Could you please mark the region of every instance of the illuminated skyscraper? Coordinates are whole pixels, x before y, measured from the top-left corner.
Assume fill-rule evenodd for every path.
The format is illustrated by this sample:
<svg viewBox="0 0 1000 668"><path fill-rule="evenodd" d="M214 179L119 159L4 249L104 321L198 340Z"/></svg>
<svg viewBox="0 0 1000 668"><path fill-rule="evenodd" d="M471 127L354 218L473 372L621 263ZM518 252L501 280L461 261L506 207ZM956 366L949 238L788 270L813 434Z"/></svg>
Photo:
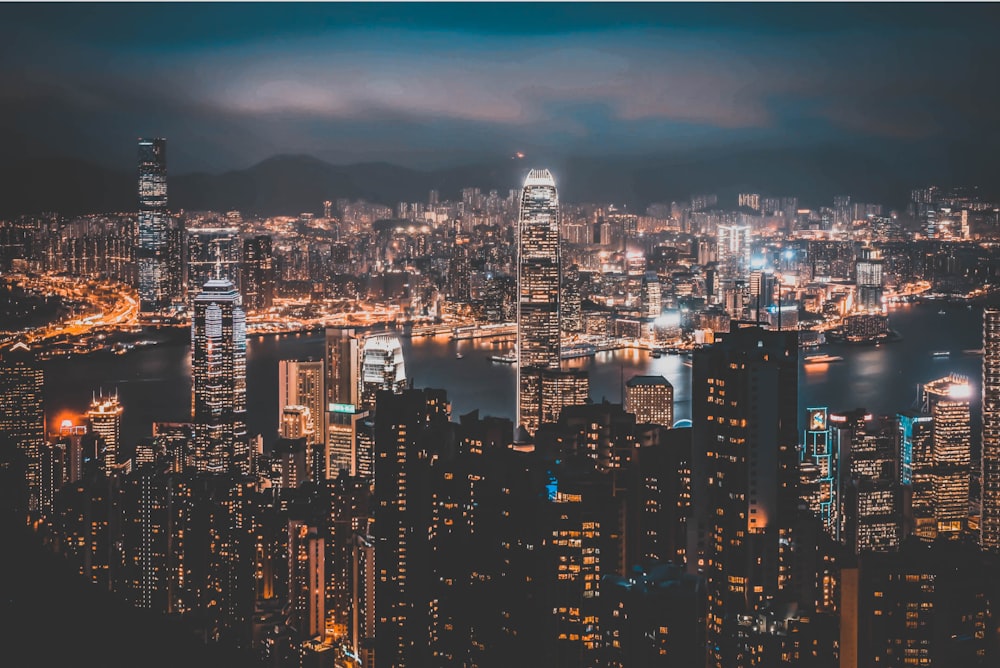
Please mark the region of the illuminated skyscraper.
<svg viewBox="0 0 1000 668"><path fill-rule="evenodd" d="M996 552L1000 550L1000 308L985 308L983 315L983 345L984 349L982 379L982 497L981 544L984 549Z"/></svg>
<svg viewBox="0 0 1000 668"><path fill-rule="evenodd" d="M516 426L523 426L531 435L540 423L540 404L529 398L538 390L524 371L534 368L556 370L560 369L560 271L559 204L555 182L549 170L535 169L530 171L525 181L521 198L517 239L518 246L517 301L517 366L518 388Z"/></svg>
<svg viewBox="0 0 1000 668"><path fill-rule="evenodd" d="M363 405L370 409L375 408L375 394L381 390L388 390L397 393L402 392L406 387L406 376L401 344L395 335L381 334L368 337L364 341L362 356L361 395Z"/></svg>
<svg viewBox="0 0 1000 668"><path fill-rule="evenodd" d="M121 421L123 409L116 394L106 396L102 394L94 397L86 415L91 425L91 430L101 436L104 442L103 461L104 470L110 470L119 464Z"/></svg>
<svg viewBox="0 0 1000 668"><path fill-rule="evenodd" d="M169 305L168 233L167 194L165 138L139 139L138 194L139 205L138 226L138 241L136 249L138 272L138 290L142 311L154 311Z"/></svg>
<svg viewBox="0 0 1000 668"><path fill-rule="evenodd" d="M861 249L860 255L856 263L856 276L857 294L855 306L855 310L862 312L877 313L883 313L882 295L883 289L883 261L881 253L878 249L867 246Z"/></svg>
<svg viewBox="0 0 1000 668"><path fill-rule="evenodd" d="M40 463L41 449L45 443L45 419L43 399L44 379L43 370L36 362L33 355L25 344L19 343L0 353L0 462L11 462L16 452L22 454L27 462L27 482L29 497L29 510L37 510L41 491Z"/></svg>
<svg viewBox="0 0 1000 668"><path fill-rule="evenodd" d="M916 411L906 411L897 415L900 453L900 483L909 487L911 494L911 506L912 526L909 531L922 538L932 540L937 532L935 520L934 501L933 418Z"/></svg>
<svg viewBox="0 0 1000 668"><path fill-rule="evenodd" d="M239 281L243 244L237 227L198 227L186 229L187 252L186 271L186 283L188 298L196 296L201 286L217 276L226 276L236 282L236 288L240 288Z"/></svg>
<svg viewBox="0 0 1000 668"><path fill-rule="evenodd" d="M811 467L809 476L810 494L802 493L803 498L810 509L820 517L827 532L835 539L839 539L841 514L840 481L840 437L841 431L830 424L828 409L824 407L807 408L807 423L804 436L804 444L800 454L800 470L806 466Z"/></svg>
<svg viewBox="0 0 1000 668"><path fill-rule="evenodd" d="M192 320L193 421L195 426L194 465L198 471L222 472L235 465L244 473L249 473L249 449L246 424L246 324L239 294L232 282L224 278L215 278L206 282L202 291L194 300L194 316Z"/></svg>
<svg viewBox="0 0 1000 668"><path fill-rule="evenodd" d="M923 411L933 417L933 440L932 453L934 465L933 484L933 505L938 535L961 532L967 528L970 508L971 452L971 426L970 403L972 388L967 379L953 375L923 385Z"/></svg>
<svg viewBox="0 0 1000 668"><path fill-rule="evenodd" d="M351 406L353 411L360 403L359 393L360 387L360 365L361 357L358 340L353 329L331 328L326 329L325 379L326 404L342 404Z"/></svg>
<svg viewBox="0 0 1000 668"><path fill-rule="evenodd" d="M781 597L791 585L791 533L797 505L798 344L796 332L777 332L733 322L729 332L719 336L714 344L694 352L692 370L692 517L689 521L688 565L692 573L703 572L707 585L707 631L709 664L720 668L747 664L746 629L743 625Z"/></svg>
<svg viewBox="0 0 1000 668"><path fill-rule="evenodd" d="M274 262L271 237L267 235L259 235L251 238L244 240L243 251L243 272L242 289L245 307L249 311L261 310L270 308L273 303L275 287L275 279Z"/></svg>
<svg viewBox="0 0 1000 668"><path fill-rule="evenodd" d="M669 428L673 427L674 408L673 404L674 388L664 376L641 376L634 376L627 381L625 391L625 410L635 415L637 424L647 423L660 425Z"/></svg>
<svg viewBox="0 0 1000 668"><path fill-rule="evenodd" d="M725 278L744 279L748 277L750 269L751 243L751 227L742 225L719 225L717 229L717 259L721 275Z"/></svg>

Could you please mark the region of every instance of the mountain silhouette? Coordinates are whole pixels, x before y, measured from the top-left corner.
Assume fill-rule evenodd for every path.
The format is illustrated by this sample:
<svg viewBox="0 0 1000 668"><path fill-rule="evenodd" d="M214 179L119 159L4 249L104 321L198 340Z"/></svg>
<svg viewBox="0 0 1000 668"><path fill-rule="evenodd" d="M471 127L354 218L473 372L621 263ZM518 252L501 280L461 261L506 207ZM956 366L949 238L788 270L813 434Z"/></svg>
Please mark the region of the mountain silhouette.
<svg viewBox="0 0 1000 668"><path fill-rule="evenodd" d="M563 202L611 202L641 213L649 203L687 200L693 193L713 192L720 195L720 206L735 206L736 192L748 190L772 196L798 196L803 206L829 205L835 194L851 194L856 201L883 202L892 206L904 206L914 175L897 173L880 160L845 149L831 147L806 150L753 149L744 151L629 157L563 157L541 162L500 158L463 166L424 171L382 162L335 165L308 155L277 155L245 169L216 174L196 173L173 175L167 171L170 210L235 210L264 216L322 212L323 200L362 199L394 207L399 201L426 202L430 189L438 189L441 199L458 199L464 186L498 191L503 196L520 185L527 170L535 166L548 166L555 174ZM131 169L113 169L76 159L46 159L0 168L0 218L47 212L71 215L136 210L136 172Z"/></svg>

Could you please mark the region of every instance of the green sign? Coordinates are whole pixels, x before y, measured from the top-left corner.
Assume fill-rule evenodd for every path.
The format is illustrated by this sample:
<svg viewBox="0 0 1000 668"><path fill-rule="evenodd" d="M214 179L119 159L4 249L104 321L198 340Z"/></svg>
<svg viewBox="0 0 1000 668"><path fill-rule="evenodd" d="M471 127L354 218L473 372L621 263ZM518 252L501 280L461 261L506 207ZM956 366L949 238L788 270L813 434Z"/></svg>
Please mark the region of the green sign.
<svg viewBox="0 0 1000 668"><path fill-rule="evenodd" d="M355 406L351 404L335 403L330 403L327 409L331 412L342 413L348 413L352 414L355 413Z"/></svg>

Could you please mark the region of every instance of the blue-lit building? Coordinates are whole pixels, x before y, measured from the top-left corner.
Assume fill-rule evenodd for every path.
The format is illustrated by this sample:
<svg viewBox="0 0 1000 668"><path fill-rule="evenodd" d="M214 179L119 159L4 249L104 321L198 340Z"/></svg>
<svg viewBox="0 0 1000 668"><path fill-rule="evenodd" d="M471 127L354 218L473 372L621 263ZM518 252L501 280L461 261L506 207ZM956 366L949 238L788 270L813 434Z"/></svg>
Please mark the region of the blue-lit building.
<svg viewBox="0 0 1000 668"><path fill-rule="evenodd" d="M804 432L803 445L800 451L800 471L802 479L802 497L811 511L820 517L827 532L839 541L841 526L840 470L841 432L829 422L828 407L812 407L807 409L807 424Z"/></svg>

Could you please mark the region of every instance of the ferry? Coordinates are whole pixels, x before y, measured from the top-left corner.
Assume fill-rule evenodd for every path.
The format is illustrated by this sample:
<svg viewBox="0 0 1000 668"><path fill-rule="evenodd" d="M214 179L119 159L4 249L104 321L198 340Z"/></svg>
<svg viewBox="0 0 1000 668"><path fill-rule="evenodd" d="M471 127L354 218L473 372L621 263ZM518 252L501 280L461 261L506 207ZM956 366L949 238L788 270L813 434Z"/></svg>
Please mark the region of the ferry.
<svg viewBox="0 0 1000 668"><path fill-rule="evenodd" d="M950 351L935 351L931 354L935 358L946 358L950 357Z"/></svg>
<svg viewBox="0 0 1000 668"><path fill-rule="evenodd" d="M946 315L946 311L943 309L942 309L938 311L939 316L940 315Z"/></svg>
<svg viewBox="0 0 1000 668"><path fill-rule="evenodd" d="M812 355L804 357L804 362L807 364L813 364L834 362L843 361L844 357L822 354L818 355Z"/></svg>
<svg viewBox="0 0 1000 668"><path fill-rule="evenodd" d="M460 352L457 352L456 355L456 359L461 359L465 356Z"/></svg>
<svg viewBox="0 0 1000 668"><path fill-rule="evenodd" d="M517 362L517 357L516 352L512 351L508 353L503 355L493 355L489 356L489 360L495 362L509 364L513 364Z"/></svg>

